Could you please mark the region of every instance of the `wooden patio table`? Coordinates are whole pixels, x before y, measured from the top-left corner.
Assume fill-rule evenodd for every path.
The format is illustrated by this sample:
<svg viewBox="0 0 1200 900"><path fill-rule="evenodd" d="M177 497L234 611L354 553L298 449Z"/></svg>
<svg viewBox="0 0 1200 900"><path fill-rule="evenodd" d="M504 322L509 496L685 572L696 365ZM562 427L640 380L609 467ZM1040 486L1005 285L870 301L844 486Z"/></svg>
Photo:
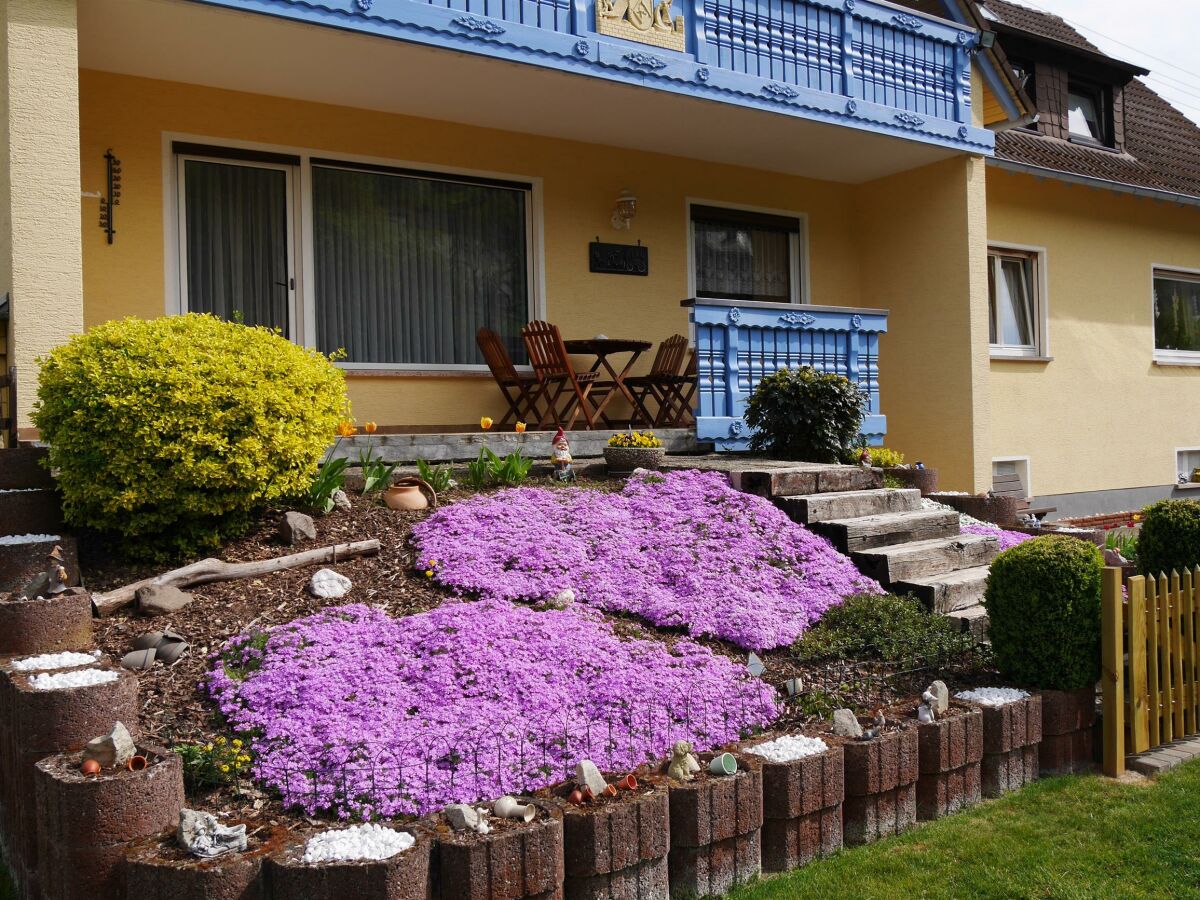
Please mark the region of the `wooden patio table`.
<svg viewBox="0 0 1200 900"><path fill-rule="evenodd" d="M568 354L596 357L588 370L595 373L602 368L611 378L611 382L596 382L608 389L597 407L597 414L607 427L614 427L604 411L613 397L619 393L627 399L635 411L645 414L645 410L624 382L640 355L652 347L652 343L647 341L605 338L564 340L564 346ZM609 358L621 354L629 354L629 358L618 372Z"/></svg>

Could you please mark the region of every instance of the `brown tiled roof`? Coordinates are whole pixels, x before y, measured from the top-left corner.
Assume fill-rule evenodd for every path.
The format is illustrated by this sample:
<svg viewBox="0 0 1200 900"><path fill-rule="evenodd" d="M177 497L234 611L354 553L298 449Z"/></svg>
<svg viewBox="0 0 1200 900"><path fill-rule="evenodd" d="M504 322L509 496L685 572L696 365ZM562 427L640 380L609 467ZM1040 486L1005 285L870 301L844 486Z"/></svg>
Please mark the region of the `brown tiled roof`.
<svg viewBox="0 0 1200 900"><path fill-rule="evenodd" d="M1117 153L1019 129L997 133L995 156L999 159L1130 186L1182 194L1200 198L1200 127L1172 106L1140 80L1134 78L1124 87L1124 152ZM1095 53L1099 50L1062 19L1002 0L979 0L997 20L1014 29Z"/></svg>

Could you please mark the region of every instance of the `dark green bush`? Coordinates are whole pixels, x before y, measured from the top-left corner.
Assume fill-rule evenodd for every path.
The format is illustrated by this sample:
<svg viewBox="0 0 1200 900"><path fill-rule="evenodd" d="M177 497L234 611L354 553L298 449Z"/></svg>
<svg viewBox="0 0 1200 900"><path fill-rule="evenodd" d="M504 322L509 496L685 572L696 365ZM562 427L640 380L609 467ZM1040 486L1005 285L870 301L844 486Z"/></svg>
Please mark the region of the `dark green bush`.
<svg viewBox="0 0 1200 900"><path fill-rule="evenodd" d="M918 600L909 597L867 594L848 597L842 605L829 609L817 624L806 632L793 646L793 653L802 662L836 659L875 659L894 662L932 657L950 660L970 649L975 644L970 635L963 632L956 623L946 617L930 615Z"/></svg>
<svg viewBox="0 0 1200 900"><path fill-rule="evenodd" d="M832 374L822 374L806 366L795 369L783 369L762 379L748 400L745 421L756 431L751 440L751 449L784 458L823 463L840 463L850 448L859 441L859 433L866 406L866 397L853 382L843 376Z"/></svg>
<svg viewBox="0 0 1200 900"><path fill-rule="evenodd" d="M1200 565L1200 502L1189 500L1164 500L1147 507L1137 543L1137 559L1143 574L1154 574L1178 572Z"/></svg>
<svg viewBox="0 0 1200 900"><path fill-rule="evenodd" d="M1049 535L1030 540L1004 552L992 563L984 603L990 620L989 631L997 667L1007 680L1021 687L1036 689L1073 690L1095 684L1100 672L1102 554L1092 543L1063 535Z"/></svg>

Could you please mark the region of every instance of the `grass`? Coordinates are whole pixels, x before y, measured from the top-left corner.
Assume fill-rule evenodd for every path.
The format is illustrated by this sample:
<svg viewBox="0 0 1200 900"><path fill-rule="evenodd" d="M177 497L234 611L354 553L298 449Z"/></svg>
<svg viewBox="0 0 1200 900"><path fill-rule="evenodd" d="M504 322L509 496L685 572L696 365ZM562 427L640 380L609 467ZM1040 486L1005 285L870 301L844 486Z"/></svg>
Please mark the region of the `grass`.
<svg viewBox="0 0 1200 900"><path fill-rule="evenodd" d="M1194 762L1152 783L1121 783L1095 776L1046 779L1002 800L987 802L971 811L917 828L899 837L852 850L788 874L759 881L729 895L731 900L767 900L777 898L1068 898L1200 897L1200 763Z"/></svg>

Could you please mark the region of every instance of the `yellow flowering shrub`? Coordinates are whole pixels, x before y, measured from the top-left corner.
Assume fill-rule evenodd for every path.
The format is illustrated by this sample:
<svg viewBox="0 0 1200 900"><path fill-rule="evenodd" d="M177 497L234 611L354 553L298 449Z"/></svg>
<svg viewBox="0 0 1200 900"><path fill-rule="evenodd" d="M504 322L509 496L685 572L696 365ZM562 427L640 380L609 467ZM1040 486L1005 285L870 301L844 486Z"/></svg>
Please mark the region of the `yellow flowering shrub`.
<svg viewBox="0 0 1200 900"><path fill-rule="evenodd" d="M43 362L33 420L50 446L50 465L56 470L66 522L115 534L133 557L160 558L208 550L248 527L254 512L269 503L306 494L346 406L344 374L319 352L297 346L271 330L225 322L209 315L192 314L149 320L130 318L106 323L54 350Z"/></svg>
<svg viewBox="0 0 1200 900"><path fill-rule="evenodd" d="M611 447L647 449L659 448L663 446L661 440L655 436L652 431L629 431L614 433L608 440L607 444Z"/></svg>

